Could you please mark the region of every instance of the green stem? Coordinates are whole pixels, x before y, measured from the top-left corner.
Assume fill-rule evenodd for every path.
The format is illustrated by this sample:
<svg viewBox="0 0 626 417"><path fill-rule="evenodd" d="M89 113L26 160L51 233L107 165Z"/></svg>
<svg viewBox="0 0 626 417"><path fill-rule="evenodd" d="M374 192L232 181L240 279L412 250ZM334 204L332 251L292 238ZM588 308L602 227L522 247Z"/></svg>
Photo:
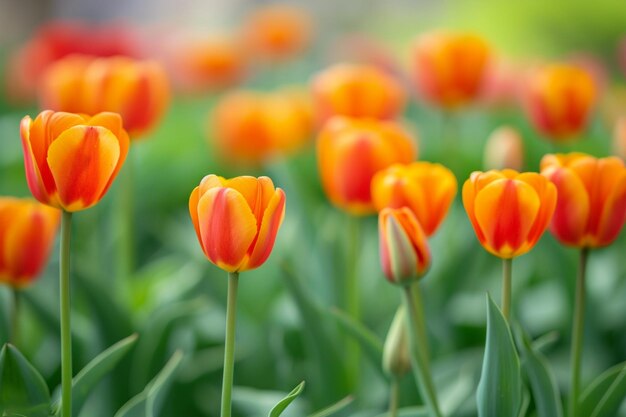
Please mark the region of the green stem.
<svg viewBox="0 0 626 417"><path fill-rule="evenodd" d="M417 339L418 346L423 356L426 365L429 366L429 358L430 356L429 351L427 334L425 318L419 281L417 281L410 287L416 308L416 318L417 324L416 328L417 332L418 340Z"/></svg>
<svg viewBox="0 0 626 417"><path fill-rule="evenodd" d="M117 255L118 260L117 271L117 289L121 294L125 294L124 286L134 269L134 244L133 227L134 223L133 214L134 210L133 199L134 188L133 177L133 165L131 156L130 154L119 176L119 181L120 185L118 199L119 208L118 212L119 218L119 241Z"/></svg>
<svg viewBox="0 0 626 417"><path fill-rule="evenodd" d="M580 254L576 286L576 290L574 310L574 318L572 332L571 357L571 391L569 401L569 417L575 417L578 403L580 384L581 361L584 327L585 297L585 286L586 266L588 255L588 248L582 248Z"/></svg>
<svg viewBox="0 0 626 417"><path fill-rule="evenodd" d="M390 389L389 412L389 417L397 417L398 413L399 403L400 389L399 378L394 377L390 384Z"/></svg>
<svg viewBox="0 0 626 417"><path fill-rule="evenodd" d="M238 282L238 273L228 273L228 294L227 303L226 326L225 344L224 365L222 390L221 417L231 417L231 404L233 380L234 366L235 337L236 309Z"/></svg>
<svg viewBox="0 0 626 417"><path fill-rule="evenodd" d="M16 288L11 288L12 298L13 303L12 304L11 319L11 323L9 340L13 345L17 346L19 342L18 343L19 333L19 320L21 299L19 290Z"/></svg>
<svg viewBox="0 0 626 417"><path fill-rule="evenodd" d="M345 285L344 291L345 303L345 307L348 314L355 322L360 322L360 304L358 276L358 265L360 225L360 219L357 217L351 217L349 223L349 236L347 259ZM360 348L357 342L351 339L346 341L348 380L351 387L354 387L359 379Z"/></svg>
<svg viewBox="0 0 626 417"><path fill-rule="evenodd" d="M419 350L419 343L417 342L418 334L417 328L418 316L417 310L410 286L404 287L404 300L407 308L408 316L408 327L410 338L410 346L412 367L418 388L427 406L431 412L431 416L442 417L439 407L435 388L429 368L424 360L423 356Z"/></svg>
<svg viewBox="0 0 626 417"><path fill-rule="evenodd" d="M503 277L502 288L502 310L503 314L507 321L511 320L510 319L511 302L512 270L512 259L503 259L503 272L502 279Z"/></svg>
<svg viewBox="0 0 626 417"><path fill-rule="evenodd" d="M71 334L70 299L70 249L71 227L72 213L64 211L62 216L61 233L60 262L60 313L61 335L61 362L62 372L61 376L62 392L62 409L61 413L62 417L71 417L72 413L71 409L72 405L72 357Z"/></svg>

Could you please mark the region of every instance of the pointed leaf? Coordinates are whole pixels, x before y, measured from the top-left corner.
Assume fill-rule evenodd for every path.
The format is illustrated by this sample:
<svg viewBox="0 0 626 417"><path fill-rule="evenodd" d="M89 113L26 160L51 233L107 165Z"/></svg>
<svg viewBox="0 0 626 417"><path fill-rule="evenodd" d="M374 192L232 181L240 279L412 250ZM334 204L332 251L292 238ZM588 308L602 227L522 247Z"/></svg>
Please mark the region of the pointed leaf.
<svg viewBox="0 0 626 417"><path fill-rule="evenodd" d="M270 410L269 417L277 417L281 415L284 410L288 407L303 390L305 385L305 381L303 381L295 387L287 396L280 401Z"/></svg>
<svg viewBox="0 0 626 417"><path fill-rule="evenodd" d="M0 351L0 410L5 415L22 415L32 417L45 417L49 415L50 397L49 390L44 379L39 373L13 345L5 344Z"/></svg>
<svg viewBox="0 0 626 417"><path fill-rule="evenodd" d="M339 401L315 413L310 415L309 417L328 417L344 409L351 404L355 399L351 396L347 396Z"/></svg>
<svg viewBox="0 0 626 417"><path fill-rule="evenodd" d="M481 376L477 391L478 417L517 417L522 402L522 385L519 360L513 341L509 325L498 308L488 295L487 300L488 313L486 345Z"/></svg>
<svg viewBox="0 0 626 417"><path fill-rule="evenodd" d="M626 362L622 362L604 372L594 380L588 388L584 391L579 403L578 415L582 416L599 417L611 417L615 415L620 405L626 398Z"/></svg>

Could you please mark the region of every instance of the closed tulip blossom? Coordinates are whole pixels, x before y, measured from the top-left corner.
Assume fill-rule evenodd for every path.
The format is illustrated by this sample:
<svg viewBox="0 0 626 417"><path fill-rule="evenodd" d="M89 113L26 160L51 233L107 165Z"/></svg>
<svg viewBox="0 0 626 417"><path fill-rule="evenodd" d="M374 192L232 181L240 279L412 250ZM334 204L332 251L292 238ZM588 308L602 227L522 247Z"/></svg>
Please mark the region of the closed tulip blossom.
<svg viewBox="0 0 626 417"><path fill-rule="evenodd" d="M332 203L352 214L367 214L375 211L371 188L372 179L377 172L396 163L408 164L417 156L416 146L407 132L399 125L393 122L370 119L353 119L342 117L334 117L326 123L319 136L317 144L318 166L323 187Z"/></svg>
<svg viewBox="0 0 626 417"><path fill-rule="evenodd" d="M75 113L91 113L85 100L84 73L95 58L91 56L81 55L71 55L52 63L44 73L38 91L40 108Z"/></svg>
<svg viewBox="0 0 626 417"><path fill-rule="evenodd" d="M373 66L363 65L339 64L327 69L318 74L312 81L312 89L320 121L324 121L335 115L339 115L351 117L363 117L385 119L395 118L402 112L406 101L406 95L402 86L394 77Z"/></svg>
<svg viewBox="0 0 626 417"><path fill-rule="evenodd" d="M493 131L489 137L485 145L483 162L486 169L494 169L498 170L507 169L521 170L524 162L524 147L521 135L517 129L509 126L502 126Z"/></svg>
<svg viewBox="0 0 626 417"><path fill-rule="evenodd" d="M412 60L413 70L418 89L426 100L446 109L452 109L464 106L474 101L479 97L486 76L491 54L488 44L479 36L467 33L451 33L438 31L423 35L418 38L412 51Z"/></svg>
<svg viewBox="0 0 626 417"><path fill-rule="evenodd" d="M571 153L569 154L551 154L544 156L541 162L542 174L554 183L558 191L557 207L551 225L551 231L560 242L568 246L594 248L608 245L616 239L626 220L626 168L623 161L617 157L597 158L581 153Z"/></svg>
<svg viewBox="0 0 626 417"><path fill-rule="evenodd" d="M39 276L47 261L55 239L60 220L60 211L32 200L9 197L0 197L0 282L15 288L22 288L28 286Z"/></svg>
<svg viewBox="0 0 626 417"><path fill-rule="evenodd" d="M399 208L406 206L415 214L426 236L433 235L447 213L457 191L457 181L452 172L441 164L420 161L407 164L395 164L377 173L372 180L372 198L377 210L381 210L386 207Z"/></svg>
<svg viewBox="0 0 626 417"><path fill-rule="evenodd" d="M583 69L577 66L564 64L553 64L538 69L530 76L525 94L525 106L531 122L538 131L550 139L556 141L566 141L580 135L586 127L597 95L597 88L591 75Z"/></svg>
<svg viewBox="0 0 626 417"><path fill-rule="evenodd" d="M129 145L129 138L122 126L122 120L118 114L103 112L92 117L81 115L47 110L41 113L33 120L28 116L23 118L21 124L21 133L27 182L34 197L42 203L71 212L87 209L99 202L108 190L126 158Z"/></svg>

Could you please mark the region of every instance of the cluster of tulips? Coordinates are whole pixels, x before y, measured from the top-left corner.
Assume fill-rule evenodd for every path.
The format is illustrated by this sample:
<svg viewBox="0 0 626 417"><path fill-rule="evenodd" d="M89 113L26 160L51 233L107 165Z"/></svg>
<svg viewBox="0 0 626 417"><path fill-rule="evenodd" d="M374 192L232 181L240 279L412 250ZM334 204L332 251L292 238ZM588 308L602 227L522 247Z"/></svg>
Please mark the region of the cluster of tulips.
<svg viewBox="0 0 626 417"><path fill-rule="evenodd" d="M398 414L398 380L412 369L429 417L445 416L433 379L420 283L432 263L429 239L437 232L455 198L458 186L455 174L442 164L418 160L417 136L399 119L408 101L407 87L398 79L372 65L338 63L313 77L310 97L302 91L287 90L271 93L236 91L225 94L216 105L210 120L216 150L232 160L256 163L303 148L317 129L316 151L321 185L331 203L355 218L378 213L380 265L387 280L402 290L403 298L386 340L383 362L391 381L390 417ZM43 111L33 119L26 115L20 125L26 180L35 201L10 197L0 197L0 280L14 289L16 295L40 274L61 224L60 285L62 392L58 412L64 417L72 416L72 390L70 242L72 214L93 207L104 197L124 165L133 143L156 126L169 104L170 88L167 73L158 62L126 57L69 56L52 64L42 76L38 94ZM519 136L506 130L495 136L490 151L499 169L472 173L462 186L462 201L477 238L487 251L503 260L501 311L491 303L487 338L501 326L505 343L513 345L510 360L487 350L477 396L480 417L516 417L522 408L518 357L512 334L512 259L529 252L548 228L561 243L581 250L573 323L569 417L588 417L579 414L586 262L590 250L611 244L618 236L626 220L626 167L619 157L598 158L578 152L544 155L539 172L519 172ZM189 215L205 258L229 274L221 416L230 417L234 371L236 308L239 274L260 267L270 256L286 210L286 194L267 177L240 176L230 179L212 174L205 176L189 197ZM419 37L412 54L414 81L422 98L447 112L457 111L478 100L488 74L491 51L485 40L475 35L438 32ZM569 64L545 65L532 76L522 101L536 130L557 142L571 139L583 133L598 93L594 79L585 70ZM290 33L299 33L296 41L283 33L273 34L271 49L283 53L301 48L305 37L302 26L294 23ZM360 316L356 273L345 276L348 315L358 323ZM553 417L563 415L560 398L547 400ZM546 397L531 378L531 387L537 403ZM355 365L358 369L358 348L353 347ZM350 244L360 245L356 236ZM503 377L504 369L514 369Z"/></svg>

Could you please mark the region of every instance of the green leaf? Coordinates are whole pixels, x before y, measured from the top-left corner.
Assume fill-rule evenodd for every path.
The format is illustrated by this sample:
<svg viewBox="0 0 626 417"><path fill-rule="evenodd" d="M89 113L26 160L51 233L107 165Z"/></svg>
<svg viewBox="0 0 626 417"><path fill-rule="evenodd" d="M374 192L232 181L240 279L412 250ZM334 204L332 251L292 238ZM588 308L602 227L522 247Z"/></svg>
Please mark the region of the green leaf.
<svg viewBox="0 0 626 417"><path fill-rule="evenodd" d="M339 401L325 408L310 415L309 417L326 417L331 416L336 413L342 410L352 403L355 399L351 396L347 396Z"/></svg>
<svg viewBox="0 0 626 417"><path fill-rule="evenodd" d="M72 385L72 414L78 416L80 411L92 390L102 378L108 374L130 350L136 342L138 338L138 334L134 334L118 342L99 354L90 362L73 378ZM58 387L55 393L55 399L53 408L55 415L59 413L61 404L60 395L60 387Z"/></svg>
<svg viewBox="0 0 626 417"><path fill-rule="evenodd" d="M158 416L165 396L174 376L182 361L183 355L182 351L176 351L172 356L163 369L159 373L145 388L142 392L131 399L115 414L115 417L154 417Z"/></svg>
<svg viewBox="0 0 626 417"><path fill-rule="evenodd" d="M281 400L271 409L269 413L269 417L279 417L282 413L295 399L303 390L305 385L305 381L303 381L295 387L288 395Z"/></svg>
<svg viewBox="0 0 626 417"><path fill-rule="evenodd" d="M486 345L481 376L477 391L478 417L517 417L520 408L522 397L522 385L519 359L513 341L509 325L498 308L488 295L487 300L487 330Z"/></svg>
<svg viewBox="0 0 626 417"><path fill-rule="evenodd" d="M613 417L621 404L626 398L626 361L609 369L596 378L584 392L580 400L579 405L578 415L582 416L597 417Z"/></svg>
<svg viewBox="0 0 626 417"><path fill-rule="evenodd" d="M422 406L415 406L411 407L402 408L398 410L398 417L431 417L428 409ZM381 414L377 415L377 417L388 417L390 412L386 412Z"/></svg>
<svg viewBox="0 0 626 417"><path fill-rule="evenodd" d="M528 377L529 384L532 391L536 410L538 417L562 417L563 413L561 400L555 378L549 367L546 359L531 343L526 333L520 327L518 332L519 336L523 361L522 365Z"/></svg>
<svg viewBox="0 0 626 417"><path fill-rule="evenodd" d="M49 415L50 397L49 390L44 379L39 373L15 347L9 344L5 344L0 351L0 410L5 415L17 414L32 417L45 417Z"/></svg>

